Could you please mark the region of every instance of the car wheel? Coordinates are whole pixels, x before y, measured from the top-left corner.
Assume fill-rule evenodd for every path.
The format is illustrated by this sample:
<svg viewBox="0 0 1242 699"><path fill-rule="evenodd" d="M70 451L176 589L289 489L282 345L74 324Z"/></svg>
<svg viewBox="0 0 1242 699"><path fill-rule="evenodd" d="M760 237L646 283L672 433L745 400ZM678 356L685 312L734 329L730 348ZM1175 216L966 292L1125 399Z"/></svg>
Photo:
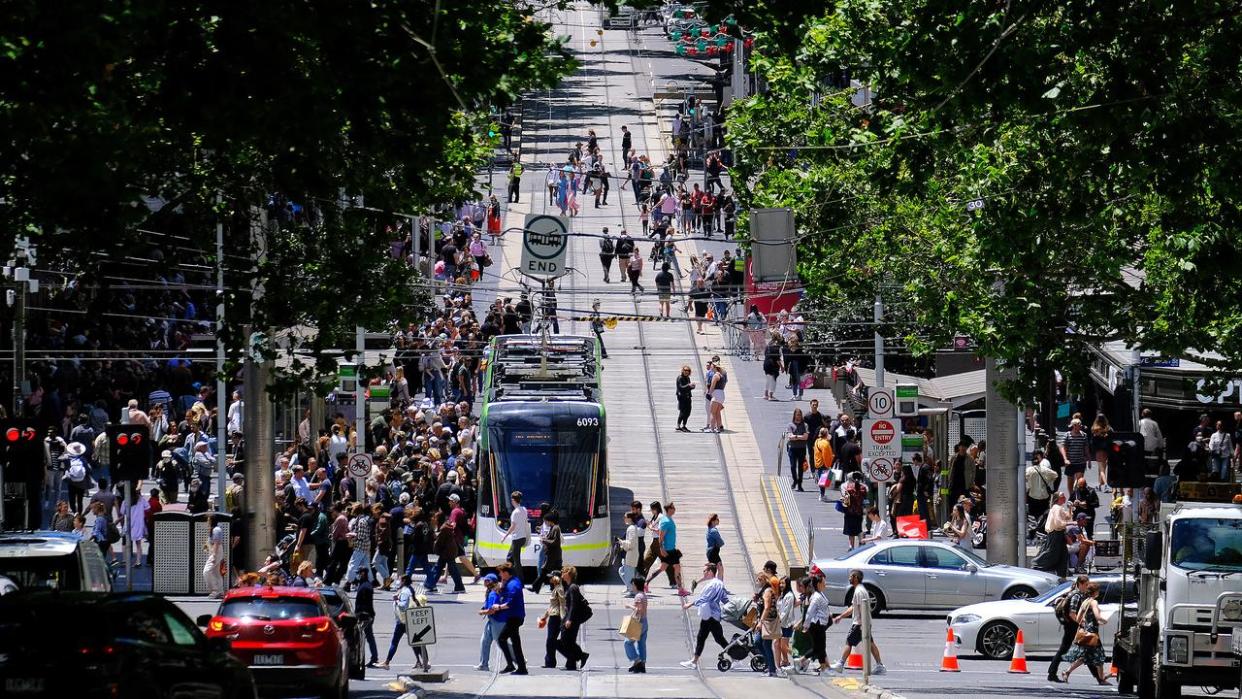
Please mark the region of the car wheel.
<svg viewBox="0 0 1242 699"><path fill-rule="evenodd" d="M1009 659L1012 655L1015 646L1016 630L1015 626L1005 621L995 621L987 624L980 630L977 642L977 650L988 659L997 660Z"/></svg>
<svg viewBox="0 0 1242 699"><path fill-rule="evenodd" d="M886 607L886 601L882 592L876 587L867 583L865 586L870 596L870 603L871 613L873 617L879 616Z"/></svg>
<svg viewBox="0 0 1242 699"><path fill-rule="evenodd" d="M1038 595L1034 589L1024 585L1018 585L1006 590L1002 597L1003 600L1024 599L1029 599Z"/></svg>

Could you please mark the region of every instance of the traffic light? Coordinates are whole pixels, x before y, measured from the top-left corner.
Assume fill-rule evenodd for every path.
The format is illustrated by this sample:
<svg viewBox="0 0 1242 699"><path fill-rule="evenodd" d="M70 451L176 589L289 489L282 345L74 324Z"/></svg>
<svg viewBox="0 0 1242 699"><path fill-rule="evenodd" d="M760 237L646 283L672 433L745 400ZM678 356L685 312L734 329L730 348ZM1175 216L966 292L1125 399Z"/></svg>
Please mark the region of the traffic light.
<svg viewBox="0 0 1242 699"><path fill-rule="evenodd" d="M0 436L2 440L0 452L4 465L4 482L11 483L41 479L44 462L43 443L37 423L27 420L0 420Z"/></svg>
<svg viewBox="0 0 1242 699"><path fill-rule="evenodd" d="M1128 432L1115 432L1108 436L1106 446L1108 461L1108 483L1109 487L1134 488L1146 487L1148 482L1145 470L1144 447L1144 438L1140 433Z"/></svg>
<svg viewBox="0 0 1242 699"><path fill-rule="evenodd" d="M152 448L150 444L149 427L145 425L121 425L109 424L106 428L107 438L109 442L113 476L115 481L140 481L148 477L150 473Z"/></svg>

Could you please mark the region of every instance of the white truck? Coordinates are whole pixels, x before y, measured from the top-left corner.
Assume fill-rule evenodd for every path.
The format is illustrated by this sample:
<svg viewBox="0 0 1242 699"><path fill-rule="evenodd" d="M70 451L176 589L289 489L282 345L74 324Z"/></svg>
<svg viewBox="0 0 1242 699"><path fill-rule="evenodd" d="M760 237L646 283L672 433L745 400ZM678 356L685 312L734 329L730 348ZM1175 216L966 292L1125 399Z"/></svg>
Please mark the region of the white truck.
<svg viewBox="0 0 1242 699"><path fill-rule="evenodd" d="M1169 699L1180 696L1182 686L1228 689L1239 688L1239 660L1233 649L1242 647L1242 548L1242 506L1222 503L1187 502L1164 506L1159 525L1144 532L1133 527L1131 541L1126 542L1125 575L1138 574L1139 603L1137 613L1123 615L1114 645L1114 661L1119 671L1119 689L1123 694L1137 692L1142 699Z"/></svg>

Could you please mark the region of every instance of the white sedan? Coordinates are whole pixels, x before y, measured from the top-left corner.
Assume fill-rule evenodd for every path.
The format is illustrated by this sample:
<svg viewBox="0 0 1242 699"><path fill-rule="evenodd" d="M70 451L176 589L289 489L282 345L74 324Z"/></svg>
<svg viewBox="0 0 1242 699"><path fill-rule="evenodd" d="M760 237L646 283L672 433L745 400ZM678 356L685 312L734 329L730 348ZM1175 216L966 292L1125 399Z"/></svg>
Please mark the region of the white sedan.
<svg viewBox="0 0 1242 699"><path fill-rule="evenodd" d="M1023 630L1025 652L1029 655L1053 655L1059 647L1062 637L1062 627L1055 615L1055 604L1060 597L1068 593L1071 582L1065 582L1035 598L996 601L970 605L955 609L948 617L959 652L968 653L973 651L991 659L1009 659L1012 654L1018 628ZM1110 655L1117 622L1117 611L1123 598L1129 605L1137 602L1137 583L1133 578L1126 580L1123 596L1121 576L1092 576L1101 588L1100 609L1110 622L1102 627L1101 640L1105 655Z"/></svg>

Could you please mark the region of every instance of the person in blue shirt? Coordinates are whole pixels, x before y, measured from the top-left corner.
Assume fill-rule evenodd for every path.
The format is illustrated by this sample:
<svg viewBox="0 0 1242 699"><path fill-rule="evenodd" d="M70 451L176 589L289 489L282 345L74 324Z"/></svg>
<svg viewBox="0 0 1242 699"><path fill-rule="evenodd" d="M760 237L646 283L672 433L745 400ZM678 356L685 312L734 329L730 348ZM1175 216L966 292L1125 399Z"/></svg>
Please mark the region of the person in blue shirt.
<svg viewBox="0 0 1242 699"><path fill-rule="evenodd" d="M661 562L659 567L653 572L648 572L647 583L664 571L672 571L672 578L680 596L687 596L691 593L682 585L680 560L683 554L676 548L677 541L676 524L674 520L676 506L670 501L664 505L664 513L659 521L657 539L655 543L657 554Z"/></svg>
<svg viewBox="0 0 1242 699"><path fill-rule="evenodd" d="M488 573L482 580L487 592L483 606L478 613L484 617L484 628L481 636L480 657L480 662L474 669L481 671L489 671L489 664L492 644L503 630L505 624L495 618L498 612L496 608L500 602L500 593L499 578L494 574Z"/></svg>
<svg viewBox="0 0 1242 699"><path fill-rule="evenodd" d="M512 564L506 561L496 568L500 578L501 590L499 602L495 607L498 611L493 615L496 620L503 623L503 628L496 638L496 642L506 660L506 666L499 672L503 674L528 675L526 662L521 646L520 629L525 619L524 591L521 579L515 576Z"/></svg>

